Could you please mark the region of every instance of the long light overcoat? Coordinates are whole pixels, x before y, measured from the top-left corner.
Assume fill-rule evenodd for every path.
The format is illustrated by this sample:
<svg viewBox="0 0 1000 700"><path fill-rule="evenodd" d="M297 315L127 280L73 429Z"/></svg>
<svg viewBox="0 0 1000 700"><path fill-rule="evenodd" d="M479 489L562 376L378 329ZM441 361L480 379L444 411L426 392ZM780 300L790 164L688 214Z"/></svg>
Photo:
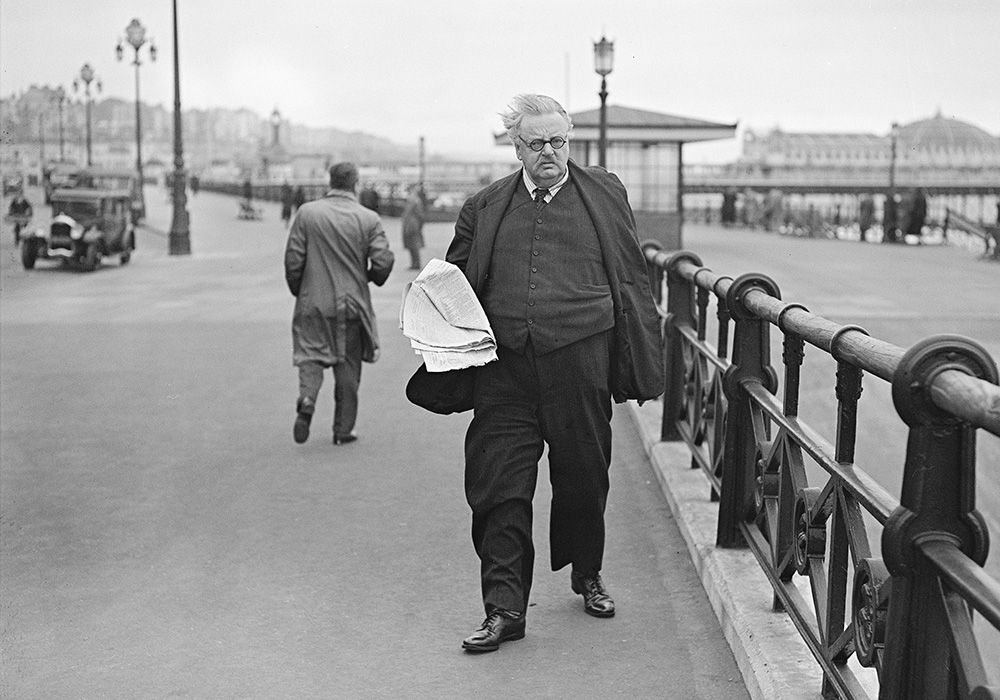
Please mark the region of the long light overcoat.
<svg viewBox="0 0 1000 700"><path fill-rule="evenodd" d="M289 289L296 298L292 327L294 364L311 361L330 366L342 362L345 352L345 323L350 318L360 318L363 330L363 361L374 362L377 357L378 336L368 283L384 284L393 268L394 259L379 216L359 203L352 191L330 190L324 197L304 204L299 208L291 227L285 253L285 276Z"/></svg>

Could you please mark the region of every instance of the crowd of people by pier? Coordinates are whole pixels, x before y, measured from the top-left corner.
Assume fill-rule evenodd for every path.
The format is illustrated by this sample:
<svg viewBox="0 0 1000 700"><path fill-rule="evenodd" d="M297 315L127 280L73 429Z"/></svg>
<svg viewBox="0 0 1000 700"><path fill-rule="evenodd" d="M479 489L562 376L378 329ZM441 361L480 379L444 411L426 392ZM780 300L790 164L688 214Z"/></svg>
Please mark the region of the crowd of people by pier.
<svg viewBox="0 0 1000 700"><path fill-rule="evenodd" d="M847 212L841 202L822 208L813 203L801 203L796 207L780 190L771 190L766 195L749 190L742 193L730 188L723 193L717 219L714 211L708 208L700 212L696 209L690 213L696 218L700 213L706 222L718 220L726 227L743 227L811 237L822 237L835 234L841 228L855 226L861 242L866 242L876 229L881 231L881 241L885 243L901 243L911 236L919 241L928 223L928 203L926 193L919 187L886 195L880 217L873 195L867 193L859 196L856 207Z"/></svg>

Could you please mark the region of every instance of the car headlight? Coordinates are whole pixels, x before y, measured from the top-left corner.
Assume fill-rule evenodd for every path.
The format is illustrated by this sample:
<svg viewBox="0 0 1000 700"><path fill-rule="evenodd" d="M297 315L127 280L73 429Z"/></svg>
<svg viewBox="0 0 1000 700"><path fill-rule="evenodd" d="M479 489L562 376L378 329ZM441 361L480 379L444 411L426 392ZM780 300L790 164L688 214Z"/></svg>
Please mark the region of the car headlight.
<svg viewBox="0 0 1000 700"><path fill-rule="evenodd" d="M82 238L84 232L82 227L75 226L71 227L70 236L72 240L78 240Z"/></svg>

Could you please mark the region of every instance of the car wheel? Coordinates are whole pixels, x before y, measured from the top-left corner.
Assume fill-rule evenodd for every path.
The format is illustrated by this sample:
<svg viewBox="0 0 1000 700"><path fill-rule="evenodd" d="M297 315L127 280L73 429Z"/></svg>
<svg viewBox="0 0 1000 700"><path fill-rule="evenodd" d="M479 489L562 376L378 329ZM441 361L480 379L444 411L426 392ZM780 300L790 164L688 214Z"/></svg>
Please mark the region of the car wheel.
<svg viewBox="0 0 1000 700"><path fill-rule="evenodd" d="M38 252L35 242L29 239L25 239L21 244L21 258L24 269L29 270L34 268Z"/></svg>
<svg viewBox="0 0 1000 700"><path fill-rule="evenodd" d="M100 252L97 243L91 243L87 246L83 262L83 267L88 271L96 270L100 262Z"/></svg>
<svg viewBox="0 0 1000 700"><path fill-rule="evenodd" d="M130 260L133 248L131 239L129 239L126 244L126 246L120 254L119 263L123 266L128 264Z"/></svg>

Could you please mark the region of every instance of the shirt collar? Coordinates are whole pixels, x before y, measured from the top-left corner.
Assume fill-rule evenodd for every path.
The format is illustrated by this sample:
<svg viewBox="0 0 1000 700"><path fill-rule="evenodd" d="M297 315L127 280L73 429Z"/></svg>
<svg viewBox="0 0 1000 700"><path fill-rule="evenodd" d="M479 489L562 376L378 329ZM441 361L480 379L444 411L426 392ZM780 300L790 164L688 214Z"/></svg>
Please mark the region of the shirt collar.
<svg viewBox="0 0 1000 700"><path fill-rule="evenodd" d="M325 197L338 196L343 197L355 200L357 200L357 196L355 192L348 190L335 189L331 189L326 193Z"/></svg>
<svg viewBox="0 0 1000 700"><path fill-rule="evenodd" d="M566 183L569 177L569 171L568 166L562 178L555 184L548 188L549 192L545 197L545 202L548 204L557 193ZM523 181L528 191L530 196L534 197L534 193L538 186L533 181L528 174L525 168L522 168Z"/></svg>

